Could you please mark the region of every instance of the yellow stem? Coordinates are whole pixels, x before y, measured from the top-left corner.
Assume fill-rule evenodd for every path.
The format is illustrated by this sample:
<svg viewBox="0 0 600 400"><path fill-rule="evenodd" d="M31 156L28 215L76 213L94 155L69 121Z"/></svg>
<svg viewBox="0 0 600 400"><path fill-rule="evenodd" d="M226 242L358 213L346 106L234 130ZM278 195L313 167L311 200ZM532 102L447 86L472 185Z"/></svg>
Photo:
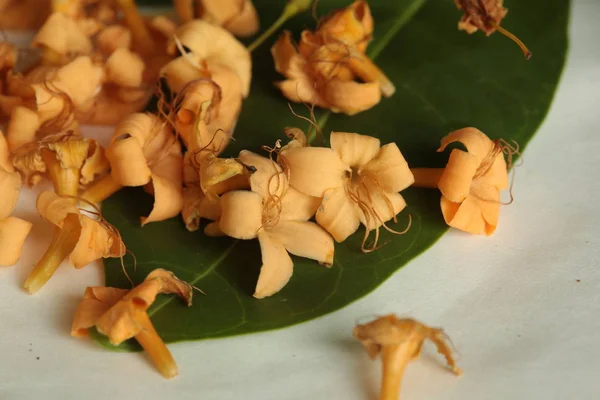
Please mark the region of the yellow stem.
<svg viewBox="0 0 600 400"><path fill-rule="evenodd" d="M62 229L57 227L52 242L42 257L27 278L24 284L24 289L31 294L36 292L49 280L60 265L69 255L74 249L79 239L81 231L81 226L78 214L68 214L63 223Z"/></svg>
<svg viewBox="0 0 600 400"><path fill-rule="evenodd" d="M385 97L389 97L395 93L395 86L374 62L367 56L353 49L351 49L348 64L351 70L359 77L366 82L375 82L379 83L381 92Z"/></svg>
<svg viewBox="0 0 600 400"><path fill-rule="evenodd" d="M140 48L141 52L147 54L151 52L154 44L149 31L143 19L139 13L134 0L117 0L117 4L123 11L125 20L131 31L134 41Z"/></svg>
<svg viewBox="0 0 600 400"><path fill-rule="evenodd" d="M282 13L274 23L265 31L253 42L248 46L248 51L252 52L257 48L272 35L287 21L293 17L301 12L305 11L310 8L313 0L290 0L286 5Z"/></svg>
<svg viewBox="0 0 600 400"><path fill-rule="evenodd" d="M47 149L42 149L41 154L42 158L46 165L50 179L52 182L56 193L61 196L65 196L76 197L78 193L80 174L79 168L63 168L59 160L57 160L55 153Z"/></svg>
<svg viewBox="0 0 600 400"><path fill-rule="evenodd" d="M136 322L140 324L142 328L141 332L135 336L135 338L143 348L159 371L165 378L169 379L175 377L178 373L178 368L170 352L154 328L146 312L140 312L136 318Z"/></svg>
<svg viewBox="0 0 600 400"><path fill-rule="evenodd" d="M400 395L401 383L404 372L407 365L411 360L418 349L418 343L410 340L398 345L384 345L381 353L382 365L382 382L379 400L398 400Z"/></svg>
<svg viewBox="0 0 600 400"><path fill-rule="evenodd" d="M192 0L173 0L175 10L182 24L190 21L194 19L194 12L192 2Z"/></svg>
<svg viewBox="0 0 600 400"><path fill-rule="evenodd" d="M414 187L433 188L438 188L438 184L442 174L443 174L444 170L443 168L412 168L411 171L414 176L415 182L413 185Z"/></svg>
<svg viewBox="0 0 600 400"><path fill-rule="evenodd" d="M110 174L101 179L97 181L89 187L82 193L81 198L93 203L97 204L103 201L122 188L124 187L114 180Z"/></svg>
<svg viewBox="0 0 600 400"><path fill-rule="evenodd" d="M496 24L495 26L496 30L517 44L522 51L526 60L530 60L532 56L532 53L522 41L516 36L502 27L502 26Z"/></svg>

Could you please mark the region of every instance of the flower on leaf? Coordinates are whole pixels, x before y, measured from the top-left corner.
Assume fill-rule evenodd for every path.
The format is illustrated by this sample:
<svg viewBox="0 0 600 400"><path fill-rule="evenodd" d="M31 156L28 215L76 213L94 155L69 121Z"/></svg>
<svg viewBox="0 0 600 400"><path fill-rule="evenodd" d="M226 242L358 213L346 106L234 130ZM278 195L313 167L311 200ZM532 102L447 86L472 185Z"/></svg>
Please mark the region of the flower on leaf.
<svg viewBox="0 0 600 400"><path fill-rule="evenodd" d="M174 5L178 15L183 22L188 22L194 19L200 19L215 25L221 26L236 36L241 36L245 37L254 35L259 30L259 22L256 10L251 0L174 0Z"/></svg>
<svg viewBox="0 0 600 400"><path fill-rule="evenodd" d="M388 97L394 93L395 87L385 75L364 53L372 35L373 23L369 7L365 1L356 1L349 6L332 14L318 28L315 32L303 31L297 48L293 44L290 32L284 32L271 50L275 63L275 69L288 79L276 84L287 99L297 102L305 102L350 115L369 109L378 103L382 94Z"/></svg>
<svg viewBox="0 0 600 400"><path fill-rule="evenodd" d="M379 228L383 227L392 232L397 233L387 226L386 222L396 218L397 214L405 208L406 204L399 192L410 186L414 180L413 176L397 145L393 143L381 146L379 139L354 133L332 132L330 138L332 148L316 147L296 147L279 153L288 172L291 186L308 195L322 198L322 202L316 214L316 222L327 230L340 243L357 230L361 223L365 226L366 232L363 242L363 252L370 231L376 230L376 238L371 250L377 247Z"/></svg>
<svg viewBox="0 0 600 400"><path fill-rule="evenodd" d="M135 338L144 349L162 375L166 378L172 378L178 374L177 366L170 352L154 328L147 311L159 294L174 294L184 299L187 305L191 307L192 301L193 289L191 285L177 278L172 272L162 269L155 269L148 275L144 281L131 290L108 287L88 287L81 302L76 310L71 331L72 336L85 339L89 334L89 329L95 327L99 333L107 336L111 344L116 346L129 339Z"/></svg>
<svg viewBox="0 0 600 400"><path fill-rule="evenodd" d="M206 234L215 235L223 234L238 239L249 240L258 238L261 250L263 263L253 297L262 298L270 296L278 292L287 284L293 273L293 262L288 253L301 257L313 259L326 266L332 266L334 257L334 246L332 237L317 224L307 221L313 216L319 205L320 199L303 194L289 185L283 169L272 160L245 150L239 154L239 160L253 172L250 176L250 191L236 190L225 193L220 197L221 216L219 220L208 225L205 230Z"/></svg>

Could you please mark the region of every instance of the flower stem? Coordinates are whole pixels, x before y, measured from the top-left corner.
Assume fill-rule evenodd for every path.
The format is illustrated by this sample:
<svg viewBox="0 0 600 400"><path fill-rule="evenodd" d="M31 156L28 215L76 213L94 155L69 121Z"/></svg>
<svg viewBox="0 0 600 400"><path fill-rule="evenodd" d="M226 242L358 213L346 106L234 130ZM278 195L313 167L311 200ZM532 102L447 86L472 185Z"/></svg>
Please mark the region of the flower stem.
<svg viewBox="0 0 600 400"><path fill-rule="evenodd" d="M431 188L438 188L438 184L442 174L443 174L444 170L443 168L412 168L411 171L413 173L415 181L413 185L414 187Z"/></svg>
<svg viewBox="0 0 600 400"><path fill-rule="evenodd" d="M149 31L135 4L135 0L117 0L117 4L123 11L125 20L130 29L135 42L143 53L150 53L153 49L153 41Z"/></svg>
<svg viewBox="0 0 600 400"><path fill-rule="evenodd" d="M82 193L81 198L82 198L92 203L97 204L103 201L124 187L114 180L110 174L102 178L89 187Z"/></svg>
<svg viewBox="0 0 600 400"><path fill-rule="evenodd" d="M178 368L170 352L154 328L146 312L145 311L139 313L136 317L136 321L141 325L142 329L141 332L134 337L144 349L159 371L165 378L169 379L175 377L178 373Z"/></svg>
<svg viewBox="0 0 600 400"><path fill-rule="evenodd" d="M79 168L63 168L55 153L46 149L42 149L41 154L42 158L45 163L56 193L60 196L76 197L78 193L80 174Z"/></svg>
<svg viewBox="0 0 600 400"><path fill-rule="evenodd" d="M516 36L499 25L498 24L494 24L497 31L507 37L519 46L519 47L522 51L526 60L530 60L532 56L532 53L522 41Z"/></svg>
<svg viewBox="0 0 600 400"><path fill-rule="evenodd" d="M24 284L24 289L31 294L36 292L49 280L60 265L74 249L79 239L81 231L81 226L78 214L68 214L63 223L62 229L57 227L52 242L42 257L27 278Z"/></svg>
<svg viewBox="0 0 600 400"><path fill-rule="evenodd" d="M383 347L381 355L382 363L382 382L379 400L398 400L400 393L402 379L406 366L413 357L418 349L418 344L413 341L407 341L398 345L388 345Z"/></svg>
<svg viewBox="0 0 600 400"><path fill-rule="evenodd" d="M248 51L252 52L257 48L272 35L287 21L296 15L308 9L312 5L312 0L290 0L286 5L282 13L274 23L265 31L253 42L248 46Z"/></svg>

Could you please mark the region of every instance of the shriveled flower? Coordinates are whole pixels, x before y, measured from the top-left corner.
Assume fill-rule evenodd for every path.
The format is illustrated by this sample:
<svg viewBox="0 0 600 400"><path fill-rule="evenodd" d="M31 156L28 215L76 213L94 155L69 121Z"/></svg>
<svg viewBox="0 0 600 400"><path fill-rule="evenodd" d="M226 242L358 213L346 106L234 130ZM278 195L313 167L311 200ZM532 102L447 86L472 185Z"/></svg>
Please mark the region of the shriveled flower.
<svg viewBox="0 0 600 400"><path fill-rule="evenodd" d="M388 97L394 93L395 87L383 73L369 58L365 53L366 47L371 39L373 23L369 7L365 1L356 1L346 8L335 12L322 23L315 32L303 31L297 49L293 44L290 32L284 32L271 50L275 63L275 69L288 79L276 84L287 99L297 102L305 102L334 111L352 115L370 108L379 103L381 94Z"/></svg>
<svg viewBox="0 0 600 400"><path fill-rule="evenodd" d="M331 148L317 147L301 147L291 148L280 153L281 160L288 170L291 186L308 195L322 198L322 202L316 214L316 222L326 229L338 242L342 242L350 235L356 231L361 223L365 226L366 231L363 243L363 251L367 251L364 246L370 231L376 230L376 237L372 249L376 248L380 226L398 234L384 224L391 219L396 219L396 215L405 208L406 204L399 192L410 186L414 180L413 176L397 145L393 143L381 146L379 139L354 133L332 132L330 138Z"/></svg>
<svg viewBox="0 0 600 400"><path fill-rule="evenodd" d="M194 20L179 27L169 45L169 53L175 54L179 46L182 50L184 45L197 59L210 65L221 65L226 67L233 71L238 76L242 83L242 93L244 97L248 96L250 90L252 62L249 51L245 47L245 46L226 30L222 28L201 20Z"/></svg>
<svg viewBox="0 0 600 400"><path fill-rule="evenodd" d="M415 177L415 186L437 188L442 192L441 209L446 223L450 226L472 234L492 235L496 229L499 219L501 203L500 191L509 188L509 181L506 162L504 156L506 151L510 156L518 151L501 140L492 141L482 132L475 128L465 128L453 132L443 138L438 152L444 151L449 144L456 142L460 142L467 148L466 152L459 149L452 150L446 168L416 168L412 170Z"/></svg>
<svg viewBox="0 0 600 400"><path fill-rule="evenodd" d="M82 137L71 132L64 132L47 136L43 140L27 144L17 149L12 156L13 165L22 175L28 185L35 185L47 174L53 185L56 193L62 196L77 196L80 185L85 185L91 182L98 176L108 172L108 162L100 145L92 139Z"/></svg>
<svg viewBox="0 0 600 400"><path fill-rule="evenodd" d="M72 18L65 14L58 12L54 12L46 21L37 33L32 42L33 46L42 48L43 52L43 57L46 63L60 65L65 63L70 55L88 55L92 53L93 46L91 39L81 30L79 25Z"/></svg>
<svg viewBox="0 0 600 400"><path fill-rule="evenodd" d="M513 41L520 47L524 54L526 59L530 59L532 54L521 40L511 33L506 30L500 25L504 17L507 15L508 11L503 5L503 0L454 0L458 9L464 12L458 24L458 29L463 30L470 34L472 34L480 30L489 36L496 31L498 31Z"/></svg>
<svg viewBox="0 0 600 400"><path fill-rule="evenodd" d="M117 230L103 221L97 221L83 214L75 205L71 198L62 197L53 192L43 191L38 195L36 206L42 218L56 225L54 237L50 245L27 278L24 285L25 290L32 294L38 291L51 277L62 262L68 257L70 262L74 267L79 269L100 258L115 257L121 257L125 254L126 249Z"/></svg>
<svg viewBox="0 0 600 400"><path fill-rule="evenodd" d="M85 199L94 203L101 202L120 189L125 186L136 187L152 184L154 199L154 206L149 216L141 218L142 225L152 222L164 220L178 215L182 207L182 178L183 158L180 145L169 126L154 115L137 113L129 116L118 125L107 149L106 154L111 166L111 174L91 185L81 196Z"/></svg>
<svg viewBox="0 0 600 400"><path fill-rule="evenodd" d="M253 297L262 298L270 296L278 292L287 284L293 273L293 262L288 253L315 260L327 266L332 266L334 257L334 243L330 235L318 225L308 221L314 214L319 205L319 199L301 193L289 185L281 167L273 161L244 150L239 154L239 160L254 171L250 176L251 191L234 190L223 194L220 201L221 211L221 220L208 225L204 231L208 234L224 234L234 238L246 240L258 238L260 244L263 263Z"/></svg>
<svg viewBox="0 0 600 400"><path fill-rule="evenodd" d="M177 278L172 272L162 269L154 269L143 282L131 290L108 287L88 287L82 300L76 310L70 335L83 339L89 335L88 330L93 327L109 338L110 343L116 346L129 339L134 338L142 346L161 374L166 378L172 378L178 374L177 366L170 352L156 331L148 315L148 310L159 294L174 294L182 298L189 307L192 303L193 287Z"/></svg>
<svg viewBox="0 0 600 400"><path fill-rule="evenodd" d="M250 36L256 33L259 28L258 16L255 8L251 0L174 0L174 5L178 15L183 22L188 22L194 19L201 19L215 25L221 26L237 36Z"/></svg>
<svg viewBox="0 0 600 400"><path fill-rule="evenodd" d="M428 339L434 343L440 353L445 357L449 368L455 375L461 375L462 371L456 366L451 347L448 343L449 339L442 329L429 327L413 319L400 319L391 314L379 318L367 324L356 326L353 331L354 337L359 340L367 351L372 360L381 355L382 365L382 380L379 400L398 400L400 396L401 382L405 369L409 362L419 357L424 342Z"/></svg>

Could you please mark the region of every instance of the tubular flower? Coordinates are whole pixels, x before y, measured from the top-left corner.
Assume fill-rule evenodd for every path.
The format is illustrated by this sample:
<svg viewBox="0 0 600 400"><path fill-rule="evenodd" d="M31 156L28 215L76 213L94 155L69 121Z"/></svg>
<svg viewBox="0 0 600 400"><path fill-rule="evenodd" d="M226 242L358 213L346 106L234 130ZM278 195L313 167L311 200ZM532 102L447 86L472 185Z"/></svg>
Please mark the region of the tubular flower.
<svg viewBox="0 0 600 400"><path fill-rule="evenodd" d="M448 338L442 329L429 327L413 319L398 319L394 314L381 317L367 324L355 326L352 334L360 341L372 359L381 354L382 366L382 380L379 400L395 400L399 399L402 378L406 367L411 361L419 357L424 342L428 339L434 343L439 353L445 357L449 368L455 375L461 375L462 371L457 367L450 347L447 342Z"/></svg>
<svg viewBox="0 0 600 400"><path fill-rule="evenodd" d="M234 190L222 195L220 200L221 212L220 220L208 225L204 231L208 234L224 234L234 238L246 240L258 238L260 244L263 263L253 297L262 298L270 296L278 292L287 284L293 272L293 262L288 253L315 260L327 266L333 265L334 245L331 236L317 224L308 221L314 214L319 205L320 199L305 195L288 185L287 179L281 167L273 161L244 150L239 154L239 160L253 172L249 177L251 191Z"/></svg>
<svg viewBox="0 0 600 400"><path fill-rule="evenodd" d="M242 83L242 91L243 97L247 97L250 90L252 62L249 51L237 39L224 29L201 20L195 20L182 25L177 29L173 39L169 45L169 53L174 54L179 45L184 46L189 49L195 58L210 65L220 65L228 68L238 76Z"/></svg>
<svg viewBox="0 0 600 400"><path fill-rule="evenodd" d="M166 378L172 378L178 374L177 366L170 352L156 331L148 315L148 310L155 300L158 294L174 294L182 298L189 307L192 303L193 289L191 285L178 279L174 274L163 269L154 269L143 282L131 290L108 287L88 287L81 302L76 310L71 331L72 336L85 339L89 334L88 330L95 326L98 331L109 338L111 344L116 346L129 339L134 338L142 346L161 374Z"/></svg>
<svg viewBox="0 0 600 400"><path fill-rule="evenodd" d="M394 142L381 147L379 139L354 133L332 132L330 138L332 148L312 147L294 147L279 153L289 173L291 186L306 194L322 198L322 202L316 214L316 222L327 230L338 242L342 242L350 235L356 231L361 223L366 227L366 233L363 242L363 249L370 230L376 230L376 238L372 249L376 248L380 226L396 233L384 224L391 219L395 219L397 214L405 208L406 204L399 192L410 186L415 180L403 156Z"/></svg>
<svg viewBox="0 0 600 400"><path fill-rule="evenodd" d="M137 113L130 115L117 126L106 153L111 167L111 174L91 185L81 196L85 199L94 203L101 202L120 189L125 186L137 187L152 183L153 192L155 200L153 209L148 217L142 217L142 226L150 222L160 221L176 216L182 210L182 174L183 158L181 152L181 147L171 129L154 115Z"/></svg>
<svg viewBox="0 0 600 400"><path fill-rule="evenodd" d="M319 27L315 32L303 31L297 49L293 44L290 32L284 32L271 50L275 63L276 70L288 79L275 83L287 99L297 102L305 102L329 109L334 112L352 115L370 108L379 103L381 94L388 97L394 93L395 87L377 66L366 56L365 51L372 34L373 22L368 5L365 1L356 1L349 6L332 14Z"/></svg>
<svg viewBox="0 0 600 400"><path fill-rule="evenodd" d="M36 206L42 217L56 226L54 237L49 247L29 275L25 282L24 287L31 294L37 292L51 277L64 259L68 257L72 265L79 269L100 258L113 257L121 257L125 254L126 249L117 230L103 221L96 221L85 215L81 214L80 210L75 206L71 198L66 198L49 191L44 191L38 195Z"/></svg>
<svg viewBox="0 0 600 400"><path fill-rule="evenodd" d="M517 44L523 52L526 59L530 59L532 54L522 41L514 35L503 28L500 24L504 17L507 15L508 11L503 5L503 0L454 0L458 9L464 12L458 24L458 29L463 30L470 34L472 34L480 30L488 36L497 31L506 36Z"/></svg>
<svg viewBox="0 0 600 400"><path fill-rule="evenodd" d="M56 193L62 196L77 196L79 186L92 182L96 176L104 174L108 171L108 163L104 155L104 150L93 140L69 132L46 136L43 140L25 145L17 149L12 157L13 164L23 177L28 185L36 185L46 173L52 182Z"/></svg>
<svg viewBox="0 0 600 400"><path fill-rule="evenodd" d="M250 36L256 33L259 28L259 23L257 13L251 0L174 0L175 9L182 22L186 23L194 19L201 19L215 25L221 26L232 33L237 36Z"/></svg>
<svg viewBox="0 0 600 400"><path fill-rule="evenodd" d="M460 142L467 148L467 152L457 149L452 150L446 167L442 169L430 168L420 168L412 170L415 177L415 186L439 188L442 193L441 204L442 213L447 224L452 227L474 234L492 235L498 224L501 203L500 191L509 188L508 173L504 153L508 153L509 157L517 151L501 140L492 141L482 132L474 128L466 128L452 132L443 138L438 152L443 152L450 143Z"/></svg>
<svg viewBox="0 0 600 400"><path fill-rule="evenodd" d="M2 132L0 132L0 193L3 193L0 197L0 266L13 265L17 263L20 257L23 247L24 242L31 229L32 224L28 222L18 218L10 216L17 202L21 186L21 177L14 169L8 158L8 148Z"/></svg>

